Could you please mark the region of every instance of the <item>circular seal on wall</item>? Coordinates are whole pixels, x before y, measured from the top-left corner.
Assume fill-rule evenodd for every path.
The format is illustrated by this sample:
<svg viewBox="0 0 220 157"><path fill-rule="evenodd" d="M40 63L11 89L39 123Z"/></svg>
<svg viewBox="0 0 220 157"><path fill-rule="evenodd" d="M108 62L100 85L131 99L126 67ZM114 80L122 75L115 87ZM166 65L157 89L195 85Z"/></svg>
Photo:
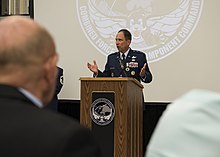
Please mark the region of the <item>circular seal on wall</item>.
<svg viewBox="0 0 220 157"><path fill-rule="evenodd" d="M90 110L90 116L94 123L96 123L98 125L103 125L101 126L107 125L114 119L115 113L114 105L109 100L105 98L99 98L95 100L92 104Z"/></svg>
<svg viewBox="0 0 220 157"><path fill-rule="evenodd" d="M201 13L203 4L203 0L179 0L175 1L171 0L121 0L76 0L77 12L81 27L91 44L99 51L103 54L107 55L113 52L117 52L115 44L115 36L120 29L125 28L131 32L133 37L132 39L131 48L142 51L146 54L149 63L157 61L166 57L173 53L183 45L191 35L198 23Z"/></svg>

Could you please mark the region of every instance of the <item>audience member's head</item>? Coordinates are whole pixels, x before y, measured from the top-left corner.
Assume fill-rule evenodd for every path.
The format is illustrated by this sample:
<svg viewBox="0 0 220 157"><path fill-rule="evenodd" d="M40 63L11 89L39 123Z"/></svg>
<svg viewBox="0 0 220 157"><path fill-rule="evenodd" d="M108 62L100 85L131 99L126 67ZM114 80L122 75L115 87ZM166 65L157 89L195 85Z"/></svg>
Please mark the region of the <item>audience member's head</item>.
<svg viewBox="0 0 220 157"><path fill-rule="evenodd" d="M1 141L0 146L0 156L45 157L62 157L66 156L83 157L98 157L101 155L99 146L93 137L90 130L82 126L76 121L68 117L55 112L52 112L41 108L49 103L54 95L57 73L57 65L58 56L55 49L55 44L50 34L41 26L32 20L32 19L19 16L13 16L7 17L0 21L0 99L0 122L1 126L0 133L0 137Z"/></svg>
<svg viewBox="0 0 220 157"><path fill-rule="evenodd" d="M28 18L17 16L12 16L4 19L0 21L0 68L1 66L0 75L0 84L6 84L25 89L30 92L43 102L43 104L47 104L52 98L55 86L56 74L56 65L58 58L56 51L54 42L50 34L41 26L32 20Z"/></svg>

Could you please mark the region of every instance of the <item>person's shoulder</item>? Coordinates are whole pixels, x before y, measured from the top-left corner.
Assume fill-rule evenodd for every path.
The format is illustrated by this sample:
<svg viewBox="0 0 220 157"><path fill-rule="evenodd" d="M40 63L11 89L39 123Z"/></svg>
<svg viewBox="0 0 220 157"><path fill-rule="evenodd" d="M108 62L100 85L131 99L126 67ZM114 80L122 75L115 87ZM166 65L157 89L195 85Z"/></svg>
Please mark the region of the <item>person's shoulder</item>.
<svg viewBox="0 0 220 157"><path fill-rule="evenodd" d="M63 71L63 68L58 66L57 67L58 71Z"/></svg>
<svg viewBox="0 0 220 157"><path fill-rule="evenodd" d="M78 120L74 118L59 112L56 112L47 108L40 108L34 107L30 105L26 106L22 109L26 108L26 112L29 112L28 116L33 120L36 121L40 122L40 121L45 123L41 124L49 127L47 128L53 128L55 129L64 128L68 126L72 126L75 128L85 128L80 124L79 120ZM63 129L59 130L62 131L62 130Z"/></svg>
<svg viewBox="0 0 220 157"><path fill-rule="evenodd" d="M81 128L81 127L78 121L75 119L63 114L56 112L50 110L46 108L42 109L36 111L38 113L33 113L34 111L32 112L34 116L39 116L38 119L40 121L44 121L44 124L48 126L50 126L50 128L58 129L61 128L68 126L73 126L77 128L77 127Z"/></svg>
<svg viewBox="0 0 220 157"><path fill-rule="evenodd" d="M214 92L216 91L212 91L205 89L193 89L191 90L180 97L175 101L178 102L180 101L185 102L192 102L200 105L196 105L199 107L206 106L208 105L209 106L219 106L220 100L220 93ZM220 110L220 107L219 108Z"/></svg>
<svg viewBox="0 0 220 157"><path fill-rule="evenodd" d="M108 55L110 57L118 56L118 52L115 52Z"/></svg>
<svg viewBox="0 0 220 157"><path fill-rule="evenodd" d="M113 53L112 53L108 55L109 60L110 59L114 59L118 57L119 55L119 53L117 52Z"/></svg>
<svg viewBox="0 0 220 157"><path fill-rule="evenodd" d="M63 68L57 66L57 75L58 75L58 79L60 79L61 77L63 77ZM63 82L62 83L60 82L61 84L63 84ZM58 80L61 81L61 80ZM62 80L63 81L63 80Z"/></svg>
<svg viewBox="0 0 220 157"><path fill-rule="evenodd" d="M135 55L140 57L141 58L145 58L146 56L147 55L143 52L138 50L132 50L131 48L131 55Z"/></svg>
<svg viewBox="0 0 220 157"><path fill-rule="evenodd" d="M137 50L131 50L133 54L134 53L138 55L145 55L145 53L141 51Z"/></svg>

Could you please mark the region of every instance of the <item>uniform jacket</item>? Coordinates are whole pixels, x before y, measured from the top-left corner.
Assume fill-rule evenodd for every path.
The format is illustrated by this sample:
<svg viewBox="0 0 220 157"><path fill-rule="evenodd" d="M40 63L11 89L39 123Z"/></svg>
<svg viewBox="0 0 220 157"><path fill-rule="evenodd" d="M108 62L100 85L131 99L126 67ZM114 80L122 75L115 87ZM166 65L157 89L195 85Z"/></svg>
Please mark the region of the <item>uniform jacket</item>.
<svg viewBox="0 0 220 157"><path fill-rule="evenodd" d="M61 67L57 67L57 74L56 87L53 99L51 101L47 106L47 108L54 110L57 110L58 106L58 95L61 90L63 86L63 69Z"/></svg>
<svg viewBox="0 0 220 157"><path fill-rule="evenodd" d="M152 75L148 66L146 56L143 52L138 51L130 49L128 55L127 55L125 63L124 64L120 57L120 53L118 52L113 53L108 56L106 66L105 64L105 69L103 72L99 71L98 73L98 77L132 77L138 80L143 82L148 83L152 81ZM147 64L146 68L146 72L144 77L142 79L139 74L141 69L144 65L145 63Z"/></svg>
<svg viewBox="0 0 220 157"><path fill-rule="evenodd" d="M3 157L5 156L10 157L18 156L21 157L99 157L99 149L89 131L81 126L77 122L72 119L65 116L49 110L44 110L37 107L17 89L13 87L5 85L0 85L0 122L1 126L0 131L0 156Z"/></svg>

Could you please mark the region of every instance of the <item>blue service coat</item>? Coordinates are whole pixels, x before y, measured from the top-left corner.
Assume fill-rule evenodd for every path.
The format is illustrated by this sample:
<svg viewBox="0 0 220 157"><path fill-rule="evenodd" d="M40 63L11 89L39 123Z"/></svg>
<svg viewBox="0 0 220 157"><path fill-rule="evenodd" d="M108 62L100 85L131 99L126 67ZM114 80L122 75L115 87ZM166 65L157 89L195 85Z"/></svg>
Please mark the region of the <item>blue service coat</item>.
<svg viewBox="0 0 220 157"><path fill-rule="evenodd" d="M119 51L111 54L107 57L107 62L105 66L105 68L103 72L99 71L97 77L132 77L138 80L146 83L150 83L152 80L152 75L149 68L146 57L145 53L135 50L130 49L126 58L125 63L121 60ZM140 72L145 63L146 63L146 70L145 75L144 77L140 77Z"/></svg>
<svg viewBox="0 0 220 157"><path fill-rule="evenodd" d="M62 68L57 66L57 71L58 69L57 75L56 86L54 95L51 101L47 106L46 108L52 109L53 110L57 110L58 106L58 96L57 96L61 90L63 86L63 70Z"/></svg>

